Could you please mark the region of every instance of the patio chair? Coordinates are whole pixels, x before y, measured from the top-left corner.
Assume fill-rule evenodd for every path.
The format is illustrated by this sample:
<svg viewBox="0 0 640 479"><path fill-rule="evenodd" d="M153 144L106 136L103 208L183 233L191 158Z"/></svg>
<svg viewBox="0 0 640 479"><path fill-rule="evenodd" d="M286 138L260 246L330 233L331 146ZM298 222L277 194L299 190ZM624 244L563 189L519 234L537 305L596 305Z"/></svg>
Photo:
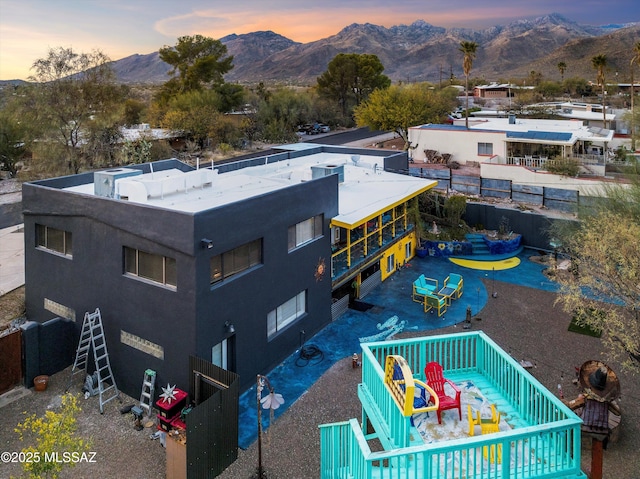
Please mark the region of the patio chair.
<svg viewBox="0 0 640 479"><path fill-rule="evenodd" d="M425 373L426 382L430 388L434 390L438 397L439 402L439 406L437 410L438 423L442 425L441 416L442 411L450 409L458 409L459 413L459 418L461 421L461 390L450 380L443 377L443 368L438 362L429 362L425 367L424 373ZM455 396L449 396L445 391L445 384L447 384L453 389Z"/></svg>
<svg viewBox="0 0 640 479"><path fill-rule="evenodd" d="M439 317L443 315L447 310L448 303L446 297L440 297L433 294L428 294L424 296L424 313L428 312L434 309L434 307L437 312Z"/></svg>
<svg viewBox="0 0 640 479"><path fill-rule="evenodd" d="M467 405L468 411L469 431L468 433L471 437L475 435L475 427L480 426L481 435L499 432L500 414L496 409L494 404L491 404L491 418L482 418L480 412L480 411L472 409L471 405Z"/></svg>
<svg viewBox="0 0 640 479"><path fill-rule="evenodd" d="M496 409L494 404L491 404L491 418L482 418L480 412L476 410L475 415L473 414L474 410L468 404L469 435L473 436L475 432L475 426L480 426L481 434L490 434L500 432L499 426L500 420L500 414ZM501 463L502 455L502 444L493 444L488 446L483 446L483 456L492 464Z"/></svg>
<svg viewBox="0 0 640 479"><path fill-rule="evenodd" d="M458 274L452 273L444 279L443 288L438 293L449 298L458 299L462 296L463 292L463 277Z"/></svg>
<svg viewBox="0 0 640 479"><path fill-rule="evenodd" d="M413 301L423 303L424 301L424 297L429 294L434 294L438 287L438 281L434 279L425 277L422 273L413 283L412 297Z"/></svg>

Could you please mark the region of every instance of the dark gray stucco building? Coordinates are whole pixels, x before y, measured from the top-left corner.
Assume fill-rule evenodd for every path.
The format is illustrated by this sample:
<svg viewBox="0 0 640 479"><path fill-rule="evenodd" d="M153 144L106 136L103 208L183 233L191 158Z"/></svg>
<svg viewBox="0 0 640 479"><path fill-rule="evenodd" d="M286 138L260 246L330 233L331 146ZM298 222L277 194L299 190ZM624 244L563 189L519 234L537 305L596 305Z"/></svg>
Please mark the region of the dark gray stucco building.
<svg viewBox="0 0 640 479"><path fill-rule="evenodd" d="M156 370L159 385L172 384L187 388L190 354L240 374L241 390L253 384L256 375L271 369L300 346L301 336L309 338L332 320L332 292L338 272L333 272L332 253L338 244L331 220L339 216L339 192L345 179L336 171L338 160L354 169L365 170L378 182L371 196L379 193L381 180L387 180L391 192L395 181L402 181L402 194L358 216L353 208L339 225L342 229L380 222L366 234L377 247L368 253L371 260L387 264L382 280L396 269L396 262L384 257L384 249L401 241L408 242L402 253L412 256L412 236L405 203L436 183L384 171L391 164L396 170L406 164L406 155L314 145L304 148L295 145L287 152L222 169L194 168L174 160L26 183L23 188L25 247L26 303L28 319L41 323L57 317L67 318L79 333L84 315L100 307L113 371L119 388L133 397L138 397L145 369ZM342 281L357 264L352 258L339 272ZM365 205L376 204L362 192L357 197ZM375 164L367 166L364 155L371 155ZM357 163L353 155L362 153L363 162Z"/></svg>

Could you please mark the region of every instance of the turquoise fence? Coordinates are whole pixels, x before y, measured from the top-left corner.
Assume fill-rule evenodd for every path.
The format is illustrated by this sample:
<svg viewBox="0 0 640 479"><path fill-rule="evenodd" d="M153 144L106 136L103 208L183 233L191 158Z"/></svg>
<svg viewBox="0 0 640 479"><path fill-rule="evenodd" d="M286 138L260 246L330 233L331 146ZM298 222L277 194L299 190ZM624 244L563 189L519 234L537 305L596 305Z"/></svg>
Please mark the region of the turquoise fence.
<svg viewBox="0 0 640 479"><path fill-rule="evenodd" d="M357 479L380 478L427 479L586 478L580 470L580 419L556 397L481 331L457 334L362 344L362 382L357 390L363 409L363 425L356 420L320 426L321 452L321 478ZM404 417L384 384L384 360L390 354L404 356L416 379L424 380L423 366L430 361L438 361L448 377L481 379L500 395L502 402L512 409L520 425L511 430L483 436L476 436L427 444L412 442L410 417ZM371 451L369 441L378 438L384 451ZM368 433L370 425L375 432Z"/></svg>

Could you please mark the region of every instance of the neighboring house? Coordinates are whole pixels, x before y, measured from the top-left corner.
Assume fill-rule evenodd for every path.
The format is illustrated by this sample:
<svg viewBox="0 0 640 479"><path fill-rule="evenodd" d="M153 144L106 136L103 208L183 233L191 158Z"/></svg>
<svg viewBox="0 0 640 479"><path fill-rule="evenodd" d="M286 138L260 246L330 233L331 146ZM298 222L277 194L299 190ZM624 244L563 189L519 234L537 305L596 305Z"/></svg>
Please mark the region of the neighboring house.
<svg viewBox="0 0 640 479"><path fill-rule="evenodd" d="M627 110L622 110L618 112L605 105L605 112L603 116L603 104L567 101L563 102L547 102L531 105L532 108L536 108L545 109L551 113L567 119L576 120L581 121L584 126L604 128L604 118L606 118L607 128L617 133L626 133L626 130L622 131L617 127L617 123Z"/></svg>
<svg viewBox="0 0 640 479"><path fill-rule="evenodd" d="M120 131L122 138L121 142L134 142L144 140L151 142L156 142L165 141L175 150L181 150L184 148L185 138L185 132L160 128L151 128L149 124L144 123L142 124L134 125L129 128L121 128Z"/></svg>
<svg viewBox="0 0 640 479"><path fill-rule="evenodd" d="M506 83L501 84L493 83L492 84L475 86L473 90L473 96L479 98L495 99L496 98L513 98L521 91L534 90L535 86L522 86Z"/></svg>
<svg viewBox="0 0 640 479"><path fill-rule="evenodd" d="M437 152L440 156L447 154L450 159L462 164L482 164L519 166L543 171L548 163L558 159L573 158L577 160L594 175L604 176L607 148L613 138L614 131L585 125L581 121L563 120L542 120L517 117L511 113L507 118L470 118L468 130L464 125L464 120L455 120L453 125L443 124L428 124L410 128L408 135L410 144L415 146L412 159L414 163L426 162Z"/></svg>
<svg viewBox="0 0 640 479"><path fill-rule="evenodd" d="M513 85L509 84L491 84L489 85L479 85L474 87L473 92L473 97L484 98L507 98L512 97L512 89Z"/></svg>
<svg viewBox="0 0 640 479"><path fill-rule="evenodd" d="M379 283L415 254L415 239L406 206L415 197L437 183L390 171L408 171L407 153L301 144L280 147L281 153L216 167L195 169L174 159L141 165L25 183L23 193L27 318L41 323L60 316L75 322L78 332L86 311L101 310L113 371L119 388L135 398L139 393L145 369L157 370L158 383L187 388L189 355L198 356L239 374L242 390L252 385L257 374L266 372L300 347L301 340L310 337L331 322L335 304L343 304L353 281Z"/></svg>

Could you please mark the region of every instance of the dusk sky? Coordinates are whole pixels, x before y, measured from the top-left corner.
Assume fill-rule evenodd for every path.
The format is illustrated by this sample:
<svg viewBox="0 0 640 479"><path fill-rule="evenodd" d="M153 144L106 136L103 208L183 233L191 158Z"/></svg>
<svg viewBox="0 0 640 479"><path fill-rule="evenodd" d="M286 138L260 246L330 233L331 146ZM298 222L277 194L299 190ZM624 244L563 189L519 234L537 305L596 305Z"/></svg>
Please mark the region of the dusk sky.
<svg viewBox="0 0 640 479"><path fill-rule="evenodd" d="M307 2L296 0L238 0L234 1L204 0L0 0L0 80L25 79L34 72L30 69L35 60L46 57L49 48L71 47L78 53L99 49L114 61L136 53L143 54L154 52L167 45L174 46L180 36L200 34L217 39L232 33L239 34L270 30L296 41L306 43L333 35L351 23L370 23L387 27L423 20L435 26L448 27L483 28L525 18L531 18L551 13L559 13L580 24L599 25L611 23L640 22L640 2L636 0L605 1L585 0L488 0L482 1L450 0L443 2L408 0L398 3L387 0L323 0Z"/></svg>

